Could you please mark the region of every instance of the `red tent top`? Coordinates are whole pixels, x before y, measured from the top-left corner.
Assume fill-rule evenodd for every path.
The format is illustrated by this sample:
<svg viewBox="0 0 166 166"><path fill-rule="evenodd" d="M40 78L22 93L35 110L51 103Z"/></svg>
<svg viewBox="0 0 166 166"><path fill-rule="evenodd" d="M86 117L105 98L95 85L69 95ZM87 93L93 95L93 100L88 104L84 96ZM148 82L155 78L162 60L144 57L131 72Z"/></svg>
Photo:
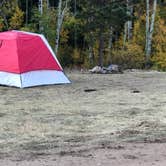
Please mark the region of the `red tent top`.
<svg viewBox="0 0 166 166"><path fill-rule="evenodd" d="M8 32L4 32L0 33L0 71L10 72L15 73L22 73L30 71L39 70L55 70L62 71L62 69L58 61L54 56L52 51L48 43L45 38L41 35L33 33L24 32L18 31L6 31Z"/></svg>

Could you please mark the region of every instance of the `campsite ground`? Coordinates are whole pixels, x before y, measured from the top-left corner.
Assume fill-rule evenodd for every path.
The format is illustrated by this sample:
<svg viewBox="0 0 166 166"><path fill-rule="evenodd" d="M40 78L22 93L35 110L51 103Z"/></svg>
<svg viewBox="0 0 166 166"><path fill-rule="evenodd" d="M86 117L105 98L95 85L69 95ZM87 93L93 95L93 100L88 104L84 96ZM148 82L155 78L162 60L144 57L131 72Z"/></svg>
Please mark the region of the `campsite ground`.
<svg viewBox="0 0 166 166"><path fill-rule="evenodd" d="M46 86L22 89L0 86L0 165L5 166L111 166L135 166L139 165L144 166L166 166L166 73L151 71L125 71L124 74L91 74L81 73L77 71L66 72L73 84Z"/></svg>

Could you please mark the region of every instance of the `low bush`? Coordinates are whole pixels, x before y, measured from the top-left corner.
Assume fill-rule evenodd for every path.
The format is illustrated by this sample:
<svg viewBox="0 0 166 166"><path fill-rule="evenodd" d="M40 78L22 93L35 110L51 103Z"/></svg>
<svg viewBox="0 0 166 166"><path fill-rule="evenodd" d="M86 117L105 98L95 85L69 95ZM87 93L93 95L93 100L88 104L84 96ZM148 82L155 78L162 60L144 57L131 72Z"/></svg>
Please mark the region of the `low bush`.
<svg viewBox="0 0 166 166"><path fill-rule="evenodd" d="M119 65L124 69L128 69L135 68L140 69L144 68L145 64L145 57L144 53L141 48L138 47L140 46L134 45L136 46L132 45L133 46L129 45L128 45L125 49L113 50L112 52L111 59L111 63L114 63Z"/></svg>

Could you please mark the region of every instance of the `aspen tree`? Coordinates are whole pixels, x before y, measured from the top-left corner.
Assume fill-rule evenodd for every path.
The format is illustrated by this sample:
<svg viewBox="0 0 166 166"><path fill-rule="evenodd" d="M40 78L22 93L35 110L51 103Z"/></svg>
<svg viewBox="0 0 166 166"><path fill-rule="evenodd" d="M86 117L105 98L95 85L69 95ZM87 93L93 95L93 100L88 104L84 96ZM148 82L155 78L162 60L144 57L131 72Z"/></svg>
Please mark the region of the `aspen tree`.
<svg viewBox="0 0 166 166"><path fill-rule="evenodd" d="M157 4L157 0L153 0L153 9L151 15L151 19L150 16L150 4L149 0L146 0L146 42L145 49L146 57L146 61L147 65L149 63L152 49L152 38L154 30L155 19Z"/></svg>

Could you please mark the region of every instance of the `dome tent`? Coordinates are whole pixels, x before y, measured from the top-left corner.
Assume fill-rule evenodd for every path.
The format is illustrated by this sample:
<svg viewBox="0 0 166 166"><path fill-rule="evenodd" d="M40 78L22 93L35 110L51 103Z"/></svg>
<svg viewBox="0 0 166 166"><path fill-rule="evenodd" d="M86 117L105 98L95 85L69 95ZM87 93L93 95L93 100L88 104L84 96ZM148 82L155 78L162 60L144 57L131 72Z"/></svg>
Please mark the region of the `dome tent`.
<svg viewBox="0 0 166 166"><path fill-rule="evenodd" d="M56 84L61 84L70 83L70 82L63 72L63 70L54 53L44 36L39 34L13 30L11 31L1 32L0 35L0 84L3 85L14 86L22 88L27 87L43 85Z"/></svg>

